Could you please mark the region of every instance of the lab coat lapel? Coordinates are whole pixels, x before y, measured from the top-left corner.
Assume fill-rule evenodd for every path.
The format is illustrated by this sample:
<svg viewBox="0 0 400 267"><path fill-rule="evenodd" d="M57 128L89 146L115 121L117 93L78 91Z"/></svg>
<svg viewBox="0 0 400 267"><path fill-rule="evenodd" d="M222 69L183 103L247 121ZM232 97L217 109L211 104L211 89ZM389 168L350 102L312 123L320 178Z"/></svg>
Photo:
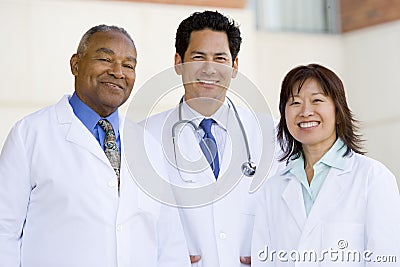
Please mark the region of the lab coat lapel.
<svg viewBox="0 0 400 267"><path fill-rule="evenodd" d="M228 112L228 115L225 127L227 132L225 140L224 148L221 155L220 166L220 178L222 174L229 173L231 176L231 169L237 169L240 173L242 163L247 161L247 153L244 141L244 136L234 112L231 107L230 110L224 112ZM239 118L243 116L242 114L239 114Z"/></svg>
<svg viewBox="0 0 400 267"><path fill-rule="evenodd" d="M219 176L222 176L223 173L227 173L226 172L230 167L232 168L233 166L229 166L232 161L232 145L230 137L229 139L229 134L227 134L226 138L225 145L224 149L220 157L220 172Z"/></svg>
<svg viewBox="0 0 400 267"><path fill-rule="evenodd" d="M307 220L302 193L301 185L293 175L292 177L288 178L288 183L285 189L282 194L282 197L285 202L288 209L290 213L295 220L300 231L302 231Z"/></svg>
<svg viewBox="0 0 400 267"><path fill-rule="evenodd" d="M229 167L232 168L232 166L229 166L232 161L232 150L231 133L235 133L233 132L237 129L233 129L234 125L234 123L232 123L232 119L233 118L229 117L228 122L226 126L227 133L226 135L224 148L220 156L220 176L219 174L220 178L224 172L225 174Z"/></svg>
<svg viewBox="0 0 400 267"><path fill-rule="evenodd" d="M344 191L343 186L341 182L342 175L349 172L351 170L349 169L342 170L334 168L331 168L321 189L313 206L310 211L307 221L303 231L302 238L306 238L319 223L325 218L329 217L331 210L337 206L339 202L338 200L343 196Z"/></svg>
<svg viewBox="0 0 400 267"><path fill-rule="evenodd" d="M105 154L97 141L84 125L80 121L74 114L72 108L69 104L67 96L63 96L65 97L55 106L58 121L60 125L71 125L68 127L66 127L65 137L67 141L74 143L88 151L98 158L106 164L111 166Z"/></svg>
<svg viewBox="0 0 400 267"><path fill-rule="evenodd" d="M177 158L178 165L180 168L184 167L183 163L184 161L188 162L189 166L188 165L189 170L193 170L193 168L204 167L199 170L194 170L194 172L189 172L181 171L181 175L184 180L199 183L202 185L211 183L215 181L214 175L210 166L201 150L197 136L196 130L192 128L189 124L181 124L176 128L177 134L177 139L176 149L180 149L176 153L177 157L184 157L182 158Z"/></svg>

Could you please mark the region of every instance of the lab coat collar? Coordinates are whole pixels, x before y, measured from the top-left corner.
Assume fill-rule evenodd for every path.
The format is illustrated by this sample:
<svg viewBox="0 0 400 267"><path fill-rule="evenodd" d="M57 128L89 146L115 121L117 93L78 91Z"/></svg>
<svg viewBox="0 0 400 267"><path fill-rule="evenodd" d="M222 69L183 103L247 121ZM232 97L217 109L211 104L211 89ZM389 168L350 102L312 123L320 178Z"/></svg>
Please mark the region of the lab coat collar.
<svg viewBox="0 0 400 267"><path fill-rule="evenodd" d="M229 118L231 116L235 113L229 113L232 107L231 107L226 98L223 104L211 117L216 121L218 126L224 131L235 129L238 127L236 123L232 125L232 121L236 121ZM200 122L206 117L193 109L183 100L182 107L182 119L193 121L197 128L196 131L200 134L203 130L199 126ZM181 174L184 180L194 182L198 182L208 184L216 182L211 168L206 168L204 171L195 175L191 174L188 179L182 172ZM219 181L222 181L222 174L225 173L229 165L231 152L229 140L227 140L224 148L220 155L222 155L220 163L220 172ZM186 155L190 159L192 156L194 161L200 155L202 161L204 161L205 166L209 166L199 146L195 146L197 150L193 151L193 146L191 145L186 147L182 146L182 150L190 149L190 153ZM186 127L185 131L190 131L186 134L182 135L185 139L185 144L198 144L199 140L196 138L201 135L193 134L191 127ZM175 111L179 113L179 110ZM240 131L238 128L236 131Z"/></svg>
<svg viewBox="0 0 400 267"><path fill-rule="evenodd" d="M343 169L337 168L331 168L331 169L311 210L308 219L306 214L302 195L301 184L295 176L289 172L291 166L288 166L280 172L281 178L287 181L287 185L282 194L282 196L290 212L294 218L298 226L302 233L301 241L308 237L309 235L317 225L321 223L322 219L328 217L331 210L337 205L339 198L343 196L344 188L348 184L342 179L346 179L346 174L351 173L354 159L353 153L352 153L344 158Z"/></svg>
<svg viewBox="0 0 400 267"><path fill-rule="evenodd" d="M300 231L302 231L307 220L302 193L301 184L297 179L288 179L288 183L285 189L282 194L282 197L286 204L291 214L295 220ZM291 174L289 174L292 178L296 178Z"/></svg>
<svg viewBox="0 0 400 267"><path fill-rule="evenodd" d="M296 222L300 232L302 233L300 243L306 238L307 238L314 228L321 223L322 219L326 217L330 212L338 203L338 199L342 196L344 191L340 182L340 176L343 171L338 169L332 168L326 180L321 189L308 217L305 210L300 181L291 173L287 173L284 178L287 180L287 185L282 194L282 197L290 213Z"/></svg>
<svg viewBox="0 0 400 267"><path fill-rule="evenodd" d="M92 134L86 127L75 115L71 106L69 102L70 95L65 95L55 106L56 115L60 125L71 125L65 133L66 140L80 146L88 151L105 163L111 167L110 163L104 152L97 141Z"/></svg>
<svg viewBox="0 0 400 267"><path fill-rule="evenodd" d="M324 218L328 218L332 209L338 205L340 199L343 195L344 190L343 185L340 181L343 170L332 168L331 169L325 181L323 184L314 204L310 211L306 224L303 230L301 239L307 238L314 228L322 222Z"/></svg>
<svg viewBox="0 0 400 267"><path fill-rule="evenodd" d="M346 158L351 157L353 153L352 150L348 156L343 156L344 152L346 151L347 147L342 140L338 138L331 148L326 152L323 156L315 165L321 162L331 167L344 171L346 171L346 167L348 162ZM298 166L299 161L303 161L300 155L300 158L292 159L287 163L286 167L282 169L278 174L282 176L288 173L292 169Z"/></svg>

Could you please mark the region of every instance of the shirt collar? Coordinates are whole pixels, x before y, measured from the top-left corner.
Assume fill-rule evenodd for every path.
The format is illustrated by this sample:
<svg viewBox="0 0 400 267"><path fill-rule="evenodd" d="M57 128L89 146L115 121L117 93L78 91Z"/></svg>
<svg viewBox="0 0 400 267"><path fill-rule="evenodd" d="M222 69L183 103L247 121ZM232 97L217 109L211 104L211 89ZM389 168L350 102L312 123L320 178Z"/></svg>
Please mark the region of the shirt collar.
<svg viewBox="0 0 400 267"><path fill-rule="evenodd" d="M211 118L215 120L218 125L223 129L226 130L227 126L230 108L230 104L228 102L226 98L223 103L214 114L206 118ZM198 128L202 120L206 117L190 107L186 102L185 99L182 104L182 118L184 119L188 119L194 122Z"/></svg>
<svg viewBox="0 0 400 267"><path fill-rule="evenodd" d="M315 165L322 163L330 167L333 167L339 169L344 170L346 162L346 160L343 155L347 148L343 141L339 137L334 144L323 156L320 160L315 163ZM282 174L286 174L288 172L298 172L300 167L304 169L304 160L302 155L300 157L289 161L286 168L283 170Z"/></svg>
<svg viewBox="0 0 400 267"><path fill-rule="evenodd" d="M347 148L347 147L344 143L339 137L334 144L329 150L317 163L323 163L331 167L333 167L339 169L344 170L346 161L345 157L343 156Z"/></svg>
<svg viewBox="0 0 400 267"><path fill-rule="evenodd" d="M285 173L289 172L296 176L297 179L307 188L308 183L307 178L305 174L304 165L304 158L301 156L289 162L287 167Z"/></svg>
<svg viewBox="0 0 400 267"><path fill-rule="evenodd" d="M102 117L98 115L95 111L79 99L79 98L74 91L72 96L70 97L69 102L72 108L74 113L85 126L89 131L93 133L96 127L98 122ZM105 118L111 123L116 134L119 135L119 121L118 108L117 110Z"/></svg>

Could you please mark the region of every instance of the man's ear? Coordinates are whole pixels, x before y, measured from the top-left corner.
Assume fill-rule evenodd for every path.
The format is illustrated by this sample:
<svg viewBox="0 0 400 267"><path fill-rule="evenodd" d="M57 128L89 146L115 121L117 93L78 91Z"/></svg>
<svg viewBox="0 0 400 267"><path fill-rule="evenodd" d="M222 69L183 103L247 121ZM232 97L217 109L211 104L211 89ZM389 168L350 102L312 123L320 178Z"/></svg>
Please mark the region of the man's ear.
<svg viewBox="0 0 400 267"><path fill-rule="evenodd" d="M180 55L177 53L175 53L174 61L174 65L175 71L178 75L182 75L182 64L183 62Z"/></svg>
<svg viewBox="0 0 400 267"><path fill-rule="evenodd" d="M238 73L238 57L236 57L233 63L233 65L232 78L236 78Z"/></svg>
<svg viewBox="0 0 400 267"><path fill-rule="evenodd" d="M79 58L77 54L76 54L72 55L72 56L70 60L70 68L73 75L76 76L78 75L78 68Z"/></svg>

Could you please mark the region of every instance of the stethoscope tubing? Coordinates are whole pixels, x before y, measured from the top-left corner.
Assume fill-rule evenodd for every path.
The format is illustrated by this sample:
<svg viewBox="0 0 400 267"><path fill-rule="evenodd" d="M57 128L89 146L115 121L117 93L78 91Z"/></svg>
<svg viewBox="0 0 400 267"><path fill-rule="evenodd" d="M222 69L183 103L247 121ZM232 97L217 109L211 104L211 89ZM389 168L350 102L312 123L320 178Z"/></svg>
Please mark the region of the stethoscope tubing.
<svg viewBox="0 0 400 267"><path fill-rule="evenodd" d="M247 135L242 122L239 115L235 105L234 105L232 100L228 97L226 97L233 109L236 118L242 133L242 134L245 144L248 162L251 163L251 155L248 140ZM182 97L179 103L178 112L178 121L173 125L171 130L172 132L172 137L174 145L175 145L175 139L176 135L175 134L175 130L177 126L183 123L188 123L192 126L195 131L197 131L197 127L198 128L194 122L190 120L183 120L182 117L182 106L184 97Z"/></svg>

